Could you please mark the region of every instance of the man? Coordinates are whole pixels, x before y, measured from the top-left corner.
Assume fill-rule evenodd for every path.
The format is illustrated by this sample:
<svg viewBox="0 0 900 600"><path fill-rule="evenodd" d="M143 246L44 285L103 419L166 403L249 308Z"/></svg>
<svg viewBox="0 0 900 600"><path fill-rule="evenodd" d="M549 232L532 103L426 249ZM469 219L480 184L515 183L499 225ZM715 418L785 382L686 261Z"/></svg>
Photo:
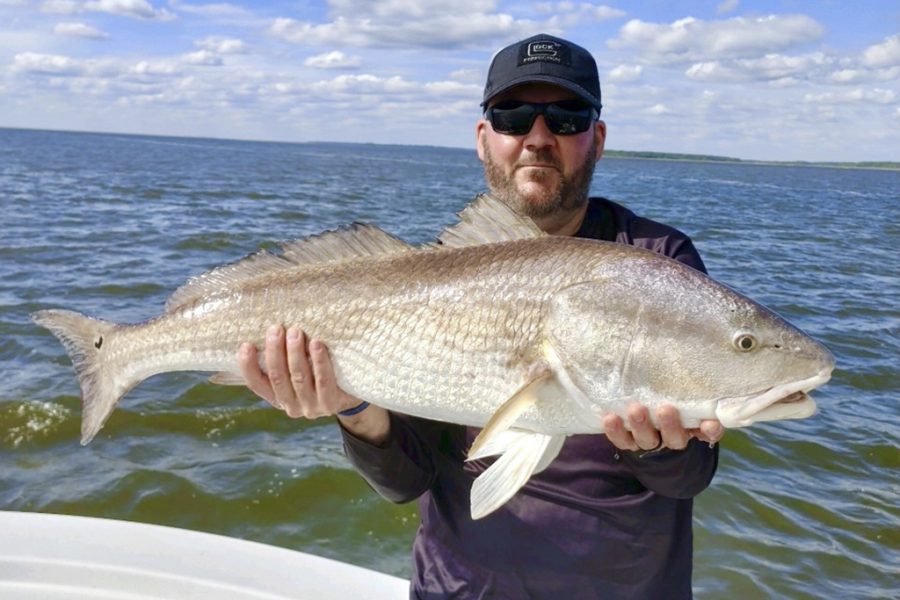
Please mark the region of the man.
<svg viewBox="0 0 900 600"><path fill-rule="evenodd" d="M505 505L481 521L470 520L469 493L473 480L491 461L463 462L477 429L397 415L346 394L337 386L326 347L318 340L306 341L301 331L271 328L264 349L267 373L260 371L254 346L245 345L238 356L250 389L294 417L338 416L348 458L376 491L393 502L419 501L421 524L414 544L411 598L687 598L691 596L692 532L692 498L708 485L718 464L716 443L724 431L716 421L704 421L698 429L685 430L674 406L658 409L655 428L645 406L630 406L626 422L612 413L603 419L606 435L570 435L554 463L533 478ZM596 64L588 52L574 43L540 34L507 47L496 55L489 70L483 101L486 116L476 124L477 148L491 192L551 234L597 238L649 248L702 270L704 265L689 239L675 229L638 217L612 201L587 197L594 168L603 151L607 126L599 119L601 100Z"/></svg>

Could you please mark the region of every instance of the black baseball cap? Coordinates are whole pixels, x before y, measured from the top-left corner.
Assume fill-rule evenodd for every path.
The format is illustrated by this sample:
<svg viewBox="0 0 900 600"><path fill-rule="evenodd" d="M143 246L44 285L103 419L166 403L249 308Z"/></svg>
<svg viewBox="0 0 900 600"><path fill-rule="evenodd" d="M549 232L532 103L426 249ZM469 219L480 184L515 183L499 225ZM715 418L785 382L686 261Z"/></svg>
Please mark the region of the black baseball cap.
<svg viewBox="0 0 900 600"><path fill-rule="evenodd" d="M570 90L595 107L599 113L602 107L599 78L595 60L587 50L571 42L546 34L539 34L503 48L494 57L488 72L481 106L485 107L493 97L513 87L530 82L544 82L553 84Z"/></svg>

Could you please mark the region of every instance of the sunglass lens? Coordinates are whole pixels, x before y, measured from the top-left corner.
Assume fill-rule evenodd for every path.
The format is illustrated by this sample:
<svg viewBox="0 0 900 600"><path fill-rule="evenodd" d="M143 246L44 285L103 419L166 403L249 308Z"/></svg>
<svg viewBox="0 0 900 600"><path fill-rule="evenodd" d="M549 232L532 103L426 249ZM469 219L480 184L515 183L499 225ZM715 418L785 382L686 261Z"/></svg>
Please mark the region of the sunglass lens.
<svg viewBox="0 0 900 600"><path fill-rule="evenodd" d="M544 113L548 127L554 134L561 135L570 135L584 132L589 129L593 118L592 110L590 106L581 103L573 104L551 103L547 107Z"/></svg>
<svg viewBox="0 0 900 600"><path fill-rule="evenodd" d="M537 114L537 109L530 104L519 102L503 102L491 108L489 112L489 117L493 129L499 133L514 135L523 135L529 132Z"/></svg>

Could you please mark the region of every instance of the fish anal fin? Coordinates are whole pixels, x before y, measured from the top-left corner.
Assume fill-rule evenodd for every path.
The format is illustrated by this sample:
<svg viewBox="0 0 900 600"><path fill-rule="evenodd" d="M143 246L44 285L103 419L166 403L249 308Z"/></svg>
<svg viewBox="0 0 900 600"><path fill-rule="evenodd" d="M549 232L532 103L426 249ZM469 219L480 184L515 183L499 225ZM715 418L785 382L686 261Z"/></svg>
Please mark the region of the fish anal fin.
<svg viewBox="0 0 900 600"><path fill-rule="evenodd" d="M547 383L553 375L547 368L531 368L529 380L510 397L491 417L485 426L475 439L469 451L468 460L472 460L485 456L482 452L483 446L489 443L490 439L494 436L509 429L526 410L537 402L539 388Z"/></svg>
<svg viewBox="0 0 900 600"><path fill-rule="evenodd" d="M536 238L547 235L530 218L517 213L500 200L487 194L479 196L463 210L459 214L460 222L444 230L438 237L442 247L455 248L507 241Z"/></svg>
<svg viewBox="0 0 900 600"><path fill-rule="evenodd" d="M528 480L533 474L547 467L558 454L565 439L564 435L549 436L544 434L527 432L506 432L517 433L501 457L474 480L471 492L471 517L476 520L487 516L508 501Z"/></svg>

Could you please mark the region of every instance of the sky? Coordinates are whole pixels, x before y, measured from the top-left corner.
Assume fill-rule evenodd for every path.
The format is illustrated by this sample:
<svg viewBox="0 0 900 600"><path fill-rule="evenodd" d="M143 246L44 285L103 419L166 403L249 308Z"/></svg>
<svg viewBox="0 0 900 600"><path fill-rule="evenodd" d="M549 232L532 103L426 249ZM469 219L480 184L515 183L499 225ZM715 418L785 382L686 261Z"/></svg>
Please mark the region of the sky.
<svg viewBox="0 0 900 600"><path fill-rule="evenodd" d="M0 0L0 127L12 127L300 142L327 141L431 145L472 148L487 67L496 50L540 31L563 37L589 49L598 61L609 149L711 154L759 160L854 161L900 160L900 4L894 0L771 0L554 2L523 0L368 0L203 2L199 0Z"/></svg>

